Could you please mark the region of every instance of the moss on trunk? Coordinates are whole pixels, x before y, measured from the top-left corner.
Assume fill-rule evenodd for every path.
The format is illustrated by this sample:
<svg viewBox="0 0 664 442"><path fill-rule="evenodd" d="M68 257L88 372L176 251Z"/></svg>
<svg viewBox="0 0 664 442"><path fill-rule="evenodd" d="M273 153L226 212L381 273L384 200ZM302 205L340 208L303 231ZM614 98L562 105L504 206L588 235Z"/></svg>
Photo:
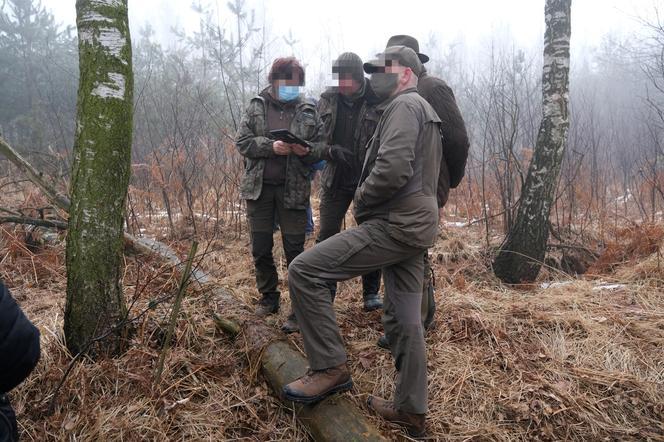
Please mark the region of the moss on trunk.
<svg viewBox="0 0 664 442"><path fill-rule="evenodd" d="M90 348L86 348L93 339L108 333L125 314L125 307L120 284L123 242L123 212L130 174L130 160L132 135L133 83L130 36L126 0L78 0L76 4L79 41L79 58L80 80L78 93L76 134L71 186L71 203L66 253L67 275L67 295L65 311L65 335L68 348L74 353L85 351L89 353L116 351L120 333L114 332Z"/></svg>

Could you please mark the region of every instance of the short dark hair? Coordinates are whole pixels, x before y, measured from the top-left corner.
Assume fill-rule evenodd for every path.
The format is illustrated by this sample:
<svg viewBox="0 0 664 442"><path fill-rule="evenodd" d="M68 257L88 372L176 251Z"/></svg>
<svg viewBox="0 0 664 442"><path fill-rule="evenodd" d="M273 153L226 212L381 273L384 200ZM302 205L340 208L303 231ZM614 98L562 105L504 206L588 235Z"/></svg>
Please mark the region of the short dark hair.
<svg viewBox="0 0 664 442"><path fill-rule="evenodd" d="M295 73L298 74L300 81L300 85L303 85L305 81L305 73L303 68L299 62L295 57L284 57L275 59L270 70L268 77L268 81L272 83L277 80L284 79L282 80L292 79Z"/></svg>

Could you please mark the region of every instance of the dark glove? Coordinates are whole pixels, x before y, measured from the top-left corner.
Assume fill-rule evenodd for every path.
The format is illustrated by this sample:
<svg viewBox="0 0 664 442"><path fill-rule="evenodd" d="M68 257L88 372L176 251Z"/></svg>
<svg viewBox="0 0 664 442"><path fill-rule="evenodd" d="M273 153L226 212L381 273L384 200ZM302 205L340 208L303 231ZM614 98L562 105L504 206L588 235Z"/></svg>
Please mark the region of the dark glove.
<svg viewBox="0 0 664 442"><path fill-rule="evenodd" d="M350 150L338 145L330 145L328 151L328 155L331 161L335 162L339 165L348 167L352 166L353 162L353 152Z"/></svg>

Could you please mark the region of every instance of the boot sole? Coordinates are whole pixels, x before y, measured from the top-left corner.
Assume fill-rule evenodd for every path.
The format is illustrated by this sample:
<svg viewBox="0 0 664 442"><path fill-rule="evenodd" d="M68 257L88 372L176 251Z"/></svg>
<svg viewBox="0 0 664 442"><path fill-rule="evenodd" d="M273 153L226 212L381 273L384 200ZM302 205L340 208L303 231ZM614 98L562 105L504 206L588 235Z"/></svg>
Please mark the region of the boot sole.
<svg viewBox="0 0 664 442"><path fill-rule="evenodd" d="M377 347L384 349L389 351L390 349L389 341L388 343L383 344L381 340L379 339L376 343Z"/></svg>
<svg viewBox="0 0 664 442"><path fill-rule="evenodd" d="M373 396L370 395L367 399L366 403L367 407L377 415L385 420L390 423L395 424L405 429L409 437L419 440L423 440L427 439L426 429L418 431L410 424L408 422L396 420L391 420L384 416L373 406L372 402Z"/></svg>
<svg viewBox="0 0 664 442"><path fill-rule="evenodd" d="M307 397L299 396L295 396L285 391L283 392L285 399L289 400L293 402L301 403L306 404L311 404L316 403L335 393L343 392L348 391L353 387L352 379L345 383L337 385L332 388L326 392L320 394L316 396Z"/></svg>
<svg viewBox="0 0 664 442"><path fill-rule="evenodd" d="M300 332L300 329L298 328L285 328L282 326L280 330L286 334L290 334Z"/></svg>
<svg viewBox="0 0 664 442"><path fill-rule="evenodd" d="M381 305L373 306L368 306L370 307L364 306L363 309L366 313L367 312L378 310L383 308L383 307L382 303Z"/></svg>

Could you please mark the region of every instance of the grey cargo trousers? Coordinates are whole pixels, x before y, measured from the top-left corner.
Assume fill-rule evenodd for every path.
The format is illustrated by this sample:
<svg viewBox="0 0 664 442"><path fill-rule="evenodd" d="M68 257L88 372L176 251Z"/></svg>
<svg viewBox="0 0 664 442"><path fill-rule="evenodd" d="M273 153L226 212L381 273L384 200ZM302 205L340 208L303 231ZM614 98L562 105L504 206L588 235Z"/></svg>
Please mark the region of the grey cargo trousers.
<svg viewBox="0 0 664 442"><path fill-rule="evenodd" d="M383 318L383 323L398 373L394 401L397 409L411 413L424 414L427 410L427 387L426 354L421 315L421 305L425 249L409 246L394 239L389 235L387 222L380 220L370 220L358 226L344 231L299 254L289 266L289 291L304 343L311 370L320 370L346 363L347 357L326 282L347 280L382 268L385 288Z"/></svg>

